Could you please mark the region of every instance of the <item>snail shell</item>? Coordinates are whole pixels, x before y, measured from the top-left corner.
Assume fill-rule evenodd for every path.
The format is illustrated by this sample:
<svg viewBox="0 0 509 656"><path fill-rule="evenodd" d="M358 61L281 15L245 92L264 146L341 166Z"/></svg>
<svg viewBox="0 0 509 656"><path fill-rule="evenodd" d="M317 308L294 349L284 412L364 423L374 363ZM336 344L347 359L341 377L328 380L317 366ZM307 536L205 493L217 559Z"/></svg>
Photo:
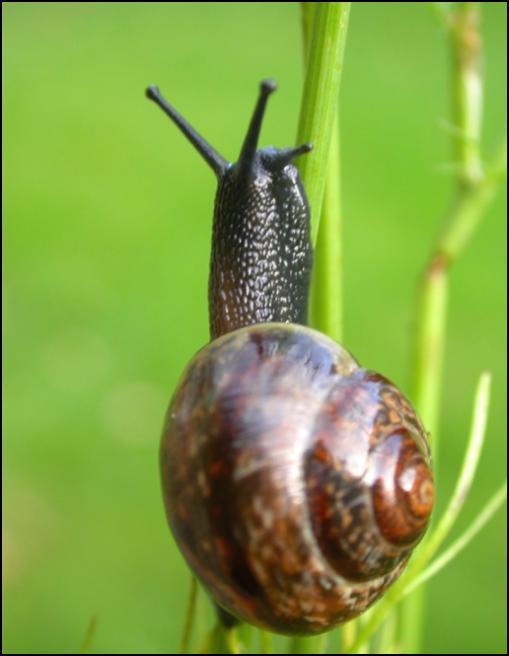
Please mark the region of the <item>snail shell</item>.
<svg viewBox="0 0 509 656"><path fill-rule="evenodd" d="M298 325L269 323L245 327L218 338L202 349L189 364L175 392L167 414L161 446L161 469L166 513L175 538L190 567L220 606L239 618L280 633L316 633L359 614L377 599L399 574L426 528L434 499L429 452L423 427L407 400L392 383L379 374L363 369L345 349L317 331Z"/></svg>

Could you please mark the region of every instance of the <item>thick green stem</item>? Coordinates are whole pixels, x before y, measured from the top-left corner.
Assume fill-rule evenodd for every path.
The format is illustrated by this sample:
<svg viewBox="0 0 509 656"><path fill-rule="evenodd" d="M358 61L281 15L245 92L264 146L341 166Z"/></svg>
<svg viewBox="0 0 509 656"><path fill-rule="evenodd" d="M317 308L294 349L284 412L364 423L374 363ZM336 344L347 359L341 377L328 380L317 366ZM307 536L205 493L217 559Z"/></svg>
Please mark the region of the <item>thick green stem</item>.
<svg viewBox="0 0 509 656"><path fill-rule="evenodd" d="M340 165L339 144L339 127L337 119L333 129L332 143L329 158L329 165L319 231L315 249L311 299L311 325L338 342L342 340L342 266L341 241Z"/></svg>
<svg viewBox="0 0 509 656"><path fill-rule="evenodd" d="M312 142L314 150L305 158L301 158L299 165L301 175L308 197L311 209L311 228L312 244L316 243L326 180L330 145L332 137L333 127L336 117L343 58L351 2L321 2L315 4L312 28L297 138L297 143Z"/></svg>
<svg viewBox="0 0 509 656"><path fill-rule="evenodd" d="M304 70L306 70L309 55L310 43L312 32L314 16L314 11L316 2L300 2L301 30L303 48L304 66Z"/></svg>
<svg viewBox="0 0 509 656"><path fill-rule="evenodd" d="M339 127L337 115L333 122L332 142L330 146L326 182L320 221L320 226L315 247L310 306L310 324L339 342L342 338L342 272L341 249L341 215L340 182ZM300 2L301 13L304 61L307 66L314 18L315 2Z"/></svg>

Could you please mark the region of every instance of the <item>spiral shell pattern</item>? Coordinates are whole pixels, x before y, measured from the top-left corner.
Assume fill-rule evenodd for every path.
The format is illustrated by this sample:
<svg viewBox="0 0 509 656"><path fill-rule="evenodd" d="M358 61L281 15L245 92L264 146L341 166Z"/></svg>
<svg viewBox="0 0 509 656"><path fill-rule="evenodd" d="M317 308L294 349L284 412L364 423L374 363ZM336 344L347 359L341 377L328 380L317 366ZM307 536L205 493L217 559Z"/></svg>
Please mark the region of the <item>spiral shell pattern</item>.
<svg viewBox="0 0 509 656"><path fill-rule="evenodd" d="M166 419L161 446L161 470L165 505L169 523L185 559L216 602L236 617L280 633L318 633L361 613L396 579L427 526L433 503L433 485L428 447L423 427L407 400L389 380L362 368L348 352L321 333L299 325L263 324L243 328L219 338L200 351L189 364L172 399Z"/></svg>

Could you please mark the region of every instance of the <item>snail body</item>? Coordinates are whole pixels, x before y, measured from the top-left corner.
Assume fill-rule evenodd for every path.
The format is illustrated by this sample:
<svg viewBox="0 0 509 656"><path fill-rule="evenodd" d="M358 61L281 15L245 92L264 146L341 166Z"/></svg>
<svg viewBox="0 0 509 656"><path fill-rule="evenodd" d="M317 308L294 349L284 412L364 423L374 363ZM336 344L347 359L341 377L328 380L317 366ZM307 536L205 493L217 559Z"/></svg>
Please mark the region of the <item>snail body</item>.
<svg viewBox="0 0 509 656"><path fill-rule="evenodd" d="M268 97L276 88L273 80L263 80L260 85L260 92L237 164L228 163L161 97L156 86L147 88L147 96L158 104L180 128L217 175L218 185L215 202L209 281L209 313L210 333L213 338L240 327L255 323L272 322L307 323L307 301L312 259L309 229L309 207L297 170L291 163L293 158L310 150L311 146L306 144L293 148L265 148L257 150L257 142Z"/></svg>
<svg viewBox="0 0 509 656"><path fill-rule="evenodd" d="M167 411L161 444L160 459L164 501L169 524L186 561L218 605L230 615L279 633L319 633L364 611L397 578L427 526L434 496L428 445L422 425L406 397L385 377L362 368L348 351L324 335L305 326L311 258L308 204L291 157L309 150L307 145L293 149L255 149L266 99L274 85L264 81L238 164L228 165L218 154L204 156L220 178L215 207L209 291L211 341L194 356L182 376ZM184 120L152 89L148 92L183 129Z"/></svg>

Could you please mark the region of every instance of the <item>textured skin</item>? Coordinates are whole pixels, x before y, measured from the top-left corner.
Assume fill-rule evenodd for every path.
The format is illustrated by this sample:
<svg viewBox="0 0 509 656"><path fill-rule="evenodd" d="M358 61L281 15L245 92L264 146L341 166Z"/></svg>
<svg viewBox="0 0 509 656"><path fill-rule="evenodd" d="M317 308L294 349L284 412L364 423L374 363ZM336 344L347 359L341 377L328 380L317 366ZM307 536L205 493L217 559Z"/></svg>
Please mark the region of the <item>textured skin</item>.
<svg viewBox="0 0 509 656"><path fill-rule="evenodd" d="M398 575L427 525L434 498L427 443L421 424L405 397L384 377L361 368L348 352L319 332L295 325L268 324L248 327L218 338L195 355L178 385L167 414L161 446L161 468L165 505L171 529L188 563L217 603L235 616L280 633L319 633L366 610Z"/></svg>
<svg viewBox="0 0 509 656"><path fill-rule="evenodd" d="M251 176L248 180L238 180L237 165L231 166L220 179L215 204L209 283L210 331L213 338L241 327L257 323L271 322L306 323L307 299L312 259L309 231L309 207L294 165L278 166L274 157L275 149L266 148L257 151Z"/></svg>

